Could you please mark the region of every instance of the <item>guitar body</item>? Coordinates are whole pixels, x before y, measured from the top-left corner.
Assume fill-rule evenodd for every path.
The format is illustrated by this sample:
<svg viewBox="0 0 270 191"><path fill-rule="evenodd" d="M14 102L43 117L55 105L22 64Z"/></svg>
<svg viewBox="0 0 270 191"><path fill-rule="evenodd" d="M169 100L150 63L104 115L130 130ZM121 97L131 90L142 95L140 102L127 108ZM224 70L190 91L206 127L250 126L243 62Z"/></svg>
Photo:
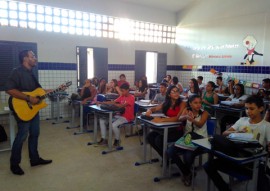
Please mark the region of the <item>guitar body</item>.
<svg viewBox="0 0 270 191"><path fill-rule="evenodd" d="M35 116L41 109L46 107L47 105L44 99L41 99L40 103L36 104L37 105L32 105L26 101L21 99L18 99L13 97L12 100L13 109L19 118L24 121L29 121L35 117ZM33 97L38 97L43 96L47 93L41 88L38 88L31 92L23 92L24 94L29 95Z"/></svg>

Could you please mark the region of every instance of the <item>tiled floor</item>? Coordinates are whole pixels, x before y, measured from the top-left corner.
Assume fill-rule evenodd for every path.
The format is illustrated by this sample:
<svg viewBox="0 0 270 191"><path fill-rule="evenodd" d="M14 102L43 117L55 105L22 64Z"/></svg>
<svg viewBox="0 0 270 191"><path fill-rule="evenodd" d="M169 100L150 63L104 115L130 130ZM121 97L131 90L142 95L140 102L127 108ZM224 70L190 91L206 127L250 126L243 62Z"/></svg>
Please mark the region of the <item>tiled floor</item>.
<svg viewBox="0 0 270 191"><path fill-rule="evenodd" d="M157 183L153 182L153 178L160 175L161 171L160 163L150 164L135 167L134 162L142 160L142 147L139 143L137 136L128 138L122 138L122 144L125 150L104 155L100 154L106 147L87 146L87 142L92 140L92 134L72 135L77 129L66 130L67 124L61 124L53 125L48 121L42 121L41 126L41 133L39 143L39 150L40 156L46 159L53 159L53 163L49 165L43 166L30 167L28 159L27 141L24 146L21 166L26 174L22 176L15 176L9 170L9 163L10 151L0 152L0 191L35 191L39 190L54 191L62 190L69 191L104 191L127 191L160 191L167 190L171 191L188 190L192 188L186 187L182 184L180 177L161 181ZM200 169L195 180L195 190L206 190L206 175L202 169ZM152 155L156 156L155 151ZM3 145L0 144L0 150Z"/></svg>

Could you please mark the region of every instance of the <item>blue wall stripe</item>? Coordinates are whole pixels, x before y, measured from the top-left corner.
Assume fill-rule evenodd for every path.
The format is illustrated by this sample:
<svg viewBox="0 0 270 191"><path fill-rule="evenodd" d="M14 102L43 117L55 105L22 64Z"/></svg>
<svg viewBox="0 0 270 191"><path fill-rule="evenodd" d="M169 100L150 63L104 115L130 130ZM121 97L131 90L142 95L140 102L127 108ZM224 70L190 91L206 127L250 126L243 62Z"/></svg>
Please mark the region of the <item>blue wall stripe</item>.
<svg viewBox="0 0 270 191"><path fill-rule="evenodd" d="M209 65L205 65L200 69L194 69L195 72L196 71L208 72L213 68L218 71L220 72L235 73L241 73L262 74L270 74L270 66L229 66ZM77 70L77 64L75 63L67 63L47 62L39 62L38 65L38 69L41 70ZM108 70L111 71L134 71L135 69L135 65L133 64L108 64ZM187 69L182 67L184 66L174 65L168 65L167 67L167 71L192 71L193 69Z"/></svg>

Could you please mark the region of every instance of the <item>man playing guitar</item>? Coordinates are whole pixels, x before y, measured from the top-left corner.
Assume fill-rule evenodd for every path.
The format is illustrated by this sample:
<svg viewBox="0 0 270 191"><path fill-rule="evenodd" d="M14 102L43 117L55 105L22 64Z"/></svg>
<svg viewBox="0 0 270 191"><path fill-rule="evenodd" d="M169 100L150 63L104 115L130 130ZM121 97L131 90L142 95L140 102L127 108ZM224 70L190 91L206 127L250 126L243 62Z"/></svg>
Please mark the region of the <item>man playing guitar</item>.
<svg viewBox="0 0 270 191"><path fill-rule="evenodd" d="M40 121L38 112L33 118L28 121L24 121L19 118L15 112L15 116L17 123L18 127L18 131L12 147L10 162L10 169L13 174L19 175L23 175L24 172L19 165L21 161L21 155L23 143L26 139L29 133L28 141L28 145L30 161L31 166L42 165L52 163L52 160L45 160L40 157L38 151L38 141L40 125ZM12 97L16 98L20 100L24 100L30 105L37 105L41 100L37 97L28 95L22 92L30 92L38 88L41 88L41 86L33 75L32 70L37 64L37 59L33 51L29 50L24 50L19 53L19 60L22 65L13 70L8 79L6 85L6 93ZM52 91L50 90L45 90L45 92Z"/></svg>

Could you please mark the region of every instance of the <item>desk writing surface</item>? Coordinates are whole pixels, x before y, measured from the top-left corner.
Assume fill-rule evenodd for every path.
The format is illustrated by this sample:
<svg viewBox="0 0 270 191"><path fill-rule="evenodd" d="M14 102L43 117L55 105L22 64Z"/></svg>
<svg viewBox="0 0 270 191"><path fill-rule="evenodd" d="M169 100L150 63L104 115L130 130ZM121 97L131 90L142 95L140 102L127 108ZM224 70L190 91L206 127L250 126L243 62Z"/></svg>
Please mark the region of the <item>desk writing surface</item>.
<svg viewBox="0 0 270 191"><path fill-rule="evenodd" d="M139 101L135 101L135 104L139 105L141 107L145 107L146 108L150 107L154 107L160 104L156 104L148 103L147 104ZM150 100L149 101L150 103Z"/></svg>
<svg viewBox="0 0 270 191"><path fill-rule="evenodd" d="M164 122L158 123L151 121L143 119L139 116L136 118L144 122L152 125L158 127L172 126L176 126L182 124L182 122Z"/></svg>
<svg viewBox="0 0 270 191"><path fill-rule="evenodd" d="M236 162L240 164L243 164L254 161L254 160L267 155L267 152L263 151L263 152L250 157L246 157L242 158L232 157L225 154L219 151L215 151L211 150L211 145L207 138L203 138L203 139L192 140L192 144L193 143L198 146L208 150L209 151L213 151L213 153L217 156L230 160Z"/></svg>

